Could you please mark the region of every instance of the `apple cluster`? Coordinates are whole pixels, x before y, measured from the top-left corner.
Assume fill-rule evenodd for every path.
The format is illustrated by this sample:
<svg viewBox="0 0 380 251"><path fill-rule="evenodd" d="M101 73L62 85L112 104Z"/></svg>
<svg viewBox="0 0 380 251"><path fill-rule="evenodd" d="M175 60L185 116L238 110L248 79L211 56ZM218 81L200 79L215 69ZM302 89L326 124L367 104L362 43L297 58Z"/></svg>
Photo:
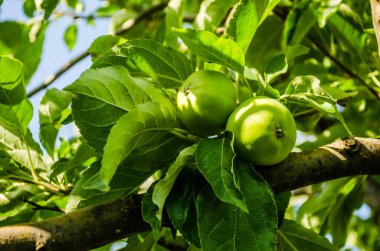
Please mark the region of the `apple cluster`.
<svg viewBox="0 0 380 251"><path fill-rule="evenodd" d="M190 75L184 82L180 88L177 95L177 105L183 123L190 131L201 136L206 137L219 134L226 130L232 132L234 136L234 148L238 155L255 165L266 166L277 164L286 158L292 150L295 144L296 138L296 125L293 117L290 111L280 102L274 99L268 97L262 96L249 97L241 103L237 105L237 92L234 83L226 76L220 72L208 70L200 70Z"/></svg>

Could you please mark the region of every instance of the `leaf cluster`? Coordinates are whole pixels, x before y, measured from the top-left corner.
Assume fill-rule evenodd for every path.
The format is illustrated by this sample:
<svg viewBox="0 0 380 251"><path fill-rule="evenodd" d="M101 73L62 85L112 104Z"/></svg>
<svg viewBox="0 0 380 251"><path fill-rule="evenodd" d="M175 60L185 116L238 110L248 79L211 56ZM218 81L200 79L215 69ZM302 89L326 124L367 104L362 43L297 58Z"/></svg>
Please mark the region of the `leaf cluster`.
<svg viewBox="0 0 380 251"><path fill-rule="evenodd" d="M215 1L175 0L158 4L166 7L154 9L153 1L109 1L89 16L80 16L84 3L78 0L65 1L68 12L60 13L58 1L44 0L39 7L34 1L24 0L24 11L30 18L40 14L44 17L34 25L11 22L0 22L0 77L0 225L37 220L55 216L58 212L33 211L29 201L48 207L60 207L67 212L117 199L133 193L144 193L142 212L145 221L151 225L152 232L130 237L124 250L164 250L171 245L190 250L312 250L334 250L344 246L352 228L350 218L354 219L359 239L372 240L363 231L364 221L351 215L362 205L365 179L356 177L312 186L311 192L303 197L306 202L298 206L290 193L276 195L251 164L243 161L233 151L233 135L227 132L210 138L201 138L188 131L180 121L175 102L176 92L186 78L197 70L208 69L221 71L233 80L237 90L243 86L252 95L265 95L282 101L294 115L299 133L314 140L297 145L298 150L312 149L342 136L354 135L372 137L379 134L378 117L380 109L378 97L374 95L380 91L377 76L376 44L371 29L371 18L362 10L369 10L369 4L360 5L354 1L303 0L299 1L263 0ZM74 48L78 31L77 20L84 19L89 23L100 17L111 17L111 31L118 33L126 21L144 17L126 33L98 37L87 50L92 57L92 65L73 82L60 90L53 88L46 91L38 109L40 125L39 144L28 128L33 115L33 108L26 94L26 86L38 65L48 21L60 14L75 17L63 36L68 48ZM59 139L59 128L75 123L81 136L69 140ZM326 233L332 235L332 244L325 237ZM376 227L370 221L366 223L372 230ZM365 241L357 244L367 248ZM4 35L12 31L13 36Z"/></svg>

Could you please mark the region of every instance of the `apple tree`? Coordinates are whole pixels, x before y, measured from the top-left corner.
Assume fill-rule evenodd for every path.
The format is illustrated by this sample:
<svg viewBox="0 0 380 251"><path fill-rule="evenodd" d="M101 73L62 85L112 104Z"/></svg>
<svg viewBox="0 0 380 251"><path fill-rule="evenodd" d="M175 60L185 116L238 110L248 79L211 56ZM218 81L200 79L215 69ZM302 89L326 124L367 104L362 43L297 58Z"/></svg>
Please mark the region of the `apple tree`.
<svg viewBox="0 0 380 251"><path fill-rule="evenodd" d="M206 251L223 250L379 250L380 202L380 140L376 139L380 132L380 85L379 76L380 5L379 1L331 0L134 0L128 1L106 0L90 16L82 12L91 2L79 0L23 0L23 9L28 21L0 21L0 250L202 250ZM66 64L39 86L27 92L26 88L39 65L48 26L64 17L71 17L72 21L62 36L69 49L75 48L79 20L92 24L96 19L105 18L110 21L110 32L95 39L87 50ZM59 77L86 57L91 57L91 65L72 82L61 86L53 86ZM80 133L65 139L59 137L61 127L76 126ZM29 125L33 116L39 117L39 135L32 135ZM37 92L44 94L38 107L33 107L31 100ZM8 1L0 0L0 6Z"/></svg>

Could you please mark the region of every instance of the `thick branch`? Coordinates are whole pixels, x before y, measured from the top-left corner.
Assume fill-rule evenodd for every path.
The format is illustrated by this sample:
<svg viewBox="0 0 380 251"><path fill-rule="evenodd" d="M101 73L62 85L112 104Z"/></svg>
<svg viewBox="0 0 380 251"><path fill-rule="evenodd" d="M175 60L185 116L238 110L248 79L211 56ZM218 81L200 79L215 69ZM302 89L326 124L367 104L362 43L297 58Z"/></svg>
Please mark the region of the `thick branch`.
<svg viewBox="0 0 380 251"><path fill-rule="evenodd" d="M83 209L54 218L39 222L5 227L0 228L0 250L32 250L36 249L51 250L88 250L122 238L131 235L149 230L149 225L144 222L141 215L141 197L135 195L127 198L106 204ZM296 189L307 185L348 176L380 174L380 139L358 138L347 138L313 150L297 153L293 153L284 161L276 166L268 167L262 167L256 168L272 187L275 193Z"/></svg>
<svg viewBox="0 0 380 251"><path fill-rule="evenodd" d="M127 236L143 232L149 230L149 225L142 220L141 211L141 196L134 195L111 203L95 206L75 211L71 213L43 221L21 225L9 226L0 228L0 251L59 250L81 251L91 249L102 246L114 240L120 239Z"/></svg>
<svg viewBox="0 0 380 251"><path fill-rule="evenodd" d="M310 151L295 153L291 153L286 160L277 165L269 167L259 167L257 169L269 183L275 193L280 193L284 191L293 190L307 185L314 184L343 177L366 174L370 175L375 174L380 174L380 139L360 138L348 138L333 143Z"/></svg>

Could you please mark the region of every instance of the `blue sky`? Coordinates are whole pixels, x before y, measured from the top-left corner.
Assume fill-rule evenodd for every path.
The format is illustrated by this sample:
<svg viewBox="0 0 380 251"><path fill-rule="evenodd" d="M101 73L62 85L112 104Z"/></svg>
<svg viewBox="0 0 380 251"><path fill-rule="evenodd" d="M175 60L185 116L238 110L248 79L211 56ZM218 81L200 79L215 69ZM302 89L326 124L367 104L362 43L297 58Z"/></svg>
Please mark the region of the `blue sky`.
<svg viewBox="0 0 380 251"><path fill-rule="evenodd" d="M91 26L86 23L82 20L78 20L78 33L77 42L75 48L70 52L63 39L64 31L69 25L73 23L73 18L63 17L51 23L46 31L43 52L40 64L36 72L27 87L28 91L39 85L50 75L55 72L68 61L88 49L94 39L101 35L107 34L109 20L105 19L96 20L95 25ZM24 21L28 19L23 13L22 6L24 0L5 0L0 8L0 22L7 20ZM84 60L72 68L59 78L51 87L61 89L71 83L85 70L90 67L91 61L89 57ZM30 128L35 139L38 140L39 127L38 114L38 105L46 91L42 91L30 98L34 108L34 115L30 125ZM102 1L85 0L85 15L97 9L102 3ZM59 136L68 138L74 134L76 129L73 125L69 125L62 128Z"/></svg>

